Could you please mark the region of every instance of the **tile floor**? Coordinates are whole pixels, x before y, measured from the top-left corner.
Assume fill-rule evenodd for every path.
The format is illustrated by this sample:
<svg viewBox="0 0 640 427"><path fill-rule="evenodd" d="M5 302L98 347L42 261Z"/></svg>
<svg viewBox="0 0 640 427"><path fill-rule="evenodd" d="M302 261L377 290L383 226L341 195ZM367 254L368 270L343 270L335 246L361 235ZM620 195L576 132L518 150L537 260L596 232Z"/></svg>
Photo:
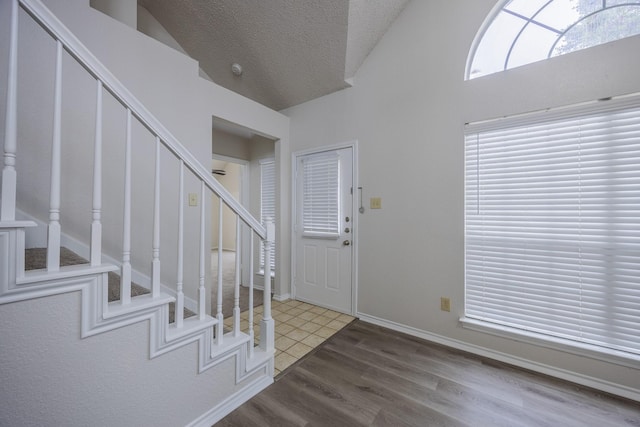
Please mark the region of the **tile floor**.
<svg viewBox="0 0 640 427"><path fill-rule="evenodd" d="M280 302L272 300L272 316L275 321L275 377L349 323L354 320L354 317L299 301L290 300ZM262 318L263 306L255 308L254 315L254 332L256 344L259 340L259 323ZM248 332L248 311L241 314L241 331ZM232 326L233 318L227 318L224 323L228 329Z"/></svg>

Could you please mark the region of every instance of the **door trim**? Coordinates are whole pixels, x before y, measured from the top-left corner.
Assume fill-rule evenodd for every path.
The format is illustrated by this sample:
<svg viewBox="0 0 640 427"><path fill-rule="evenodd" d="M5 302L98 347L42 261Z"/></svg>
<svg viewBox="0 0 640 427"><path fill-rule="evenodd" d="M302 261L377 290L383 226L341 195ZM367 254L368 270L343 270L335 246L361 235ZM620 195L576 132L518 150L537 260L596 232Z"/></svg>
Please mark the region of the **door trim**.
<svg viewBox="0 0 640 427"><path fill-rule="evenodd" d="M358 262L359 232L358 189L359 185L358 178L358 140L353 140L342 143L308 149L292 152L291 163L291 217L293 220L291 222L291 281L290 286L292 299L296 299L296 294L295 281L296 273L295 230L296 212L297 202L296 197L297 179L296 166L299 157L314 154L348 148L352 148L352 180L353 186L352 209L353 230L352 239L352 257L351 261L352 265L351 284L351 316L357 316L358 308L358 303L357 298L358 292Z"/></svg>

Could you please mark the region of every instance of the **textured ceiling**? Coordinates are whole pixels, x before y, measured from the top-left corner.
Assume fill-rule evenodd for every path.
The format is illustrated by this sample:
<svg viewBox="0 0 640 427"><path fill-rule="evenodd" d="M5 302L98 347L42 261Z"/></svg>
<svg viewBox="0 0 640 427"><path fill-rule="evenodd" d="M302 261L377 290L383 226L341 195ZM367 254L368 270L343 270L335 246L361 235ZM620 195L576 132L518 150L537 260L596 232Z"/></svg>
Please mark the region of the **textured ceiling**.
<svg viewBox="0 0 640 427"><path fill-rule="evenodd" d="M190 56L199 61L201 69L218 84L277 110L289 107L347 87L346 79L350 79L389 26L409 0L139 0L139 4L148 10L167 30ZM240 63L244 72L239 78L231 73L231 63Z"/></svg>

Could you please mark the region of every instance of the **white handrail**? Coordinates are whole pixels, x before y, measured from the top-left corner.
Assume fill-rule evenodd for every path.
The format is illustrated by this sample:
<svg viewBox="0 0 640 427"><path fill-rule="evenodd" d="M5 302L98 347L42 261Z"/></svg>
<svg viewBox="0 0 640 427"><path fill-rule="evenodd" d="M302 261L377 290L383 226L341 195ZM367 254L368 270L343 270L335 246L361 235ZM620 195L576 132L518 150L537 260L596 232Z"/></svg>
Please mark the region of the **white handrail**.
<svg viewBox="0 0 640 427"><path fill-rule="evenodd" d="M183 160L186 167L192 171L212 191L223 200L226 205L263 239L266 239L266 231L264 226L255 218L251 215L247 209L234 199L230 192L211 176L209 169L204 167L158 120L86 47L74 34L70 32L50 10L39 0L18 0L23 8L42 26L64 45L65 49L90 73L96 78L103 82L104 87L120 102L127 107L136 118L155 135L159 137L164 145L179 158Z"/></svg>

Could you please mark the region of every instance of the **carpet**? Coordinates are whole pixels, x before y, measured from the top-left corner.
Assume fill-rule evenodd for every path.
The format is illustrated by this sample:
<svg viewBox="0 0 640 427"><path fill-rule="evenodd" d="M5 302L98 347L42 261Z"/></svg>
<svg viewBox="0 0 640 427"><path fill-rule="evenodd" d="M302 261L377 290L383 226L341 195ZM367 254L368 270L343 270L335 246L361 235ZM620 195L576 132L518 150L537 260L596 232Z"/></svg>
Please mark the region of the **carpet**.
<svg viewBox="0 0 640 427"><path fill-rule="evenodd" d="M25 250L25 269L26 271L46 268L47 258L47 248L30 248ZM60 247L60 266L65 266L87 264L90 262L74 252L64 247ZM120 276L114 272L108 272L108 302L120 301ZM133 297L150 293L149 290L137 284L132 282L131 287L131 296ZM175 322L175 307L174 303L170 303L169 312L169 323ZM184 311L184 319L195 315L195 313L185 308Z"/></svg>
<svg viewBox="0 0 640 427"><path fill-rule="evenodd" d="M235 272L235 252L229 251L223 251L223 314L225 318L233 316ZM25 251L25 270L46 269L47 252L46 248L30 248ZM211 251L211 275L213 282L211 294L212 308L212 316L217 315L217 283L218 255L217 251ZM60 247L60 266L88 264L87 260L65 247ZM108 279L108 301L111 302L120 300L120 276L114 272L110 272ZM240 286L240 306L241 312L249 310L249 287ZM149 290L133 282L131 288L131 297L148 294ZM263 302L263 291L254 289L254 307L262 306ZM170 323L174 323L175 303L170 303L169 311ZM193 312L185 308L184 313L184 318L195 316Z"/></svg>
<svg viewBox="0 0 640 427"><path fill-rule="evenodd" d="M235 265L236 253L232 251L226 251L222 250L223 299L222 312L225 318L233 316L235 273ZM214 318L217 313L217 285L218 263L218 251L214 249L211 253L211 275L213 284L211 291L212 311ZM240 306L241 312L249 310L249 288L244 286L240 286ZM263 291L254 289L254 307L263 305Z"/></svg>

